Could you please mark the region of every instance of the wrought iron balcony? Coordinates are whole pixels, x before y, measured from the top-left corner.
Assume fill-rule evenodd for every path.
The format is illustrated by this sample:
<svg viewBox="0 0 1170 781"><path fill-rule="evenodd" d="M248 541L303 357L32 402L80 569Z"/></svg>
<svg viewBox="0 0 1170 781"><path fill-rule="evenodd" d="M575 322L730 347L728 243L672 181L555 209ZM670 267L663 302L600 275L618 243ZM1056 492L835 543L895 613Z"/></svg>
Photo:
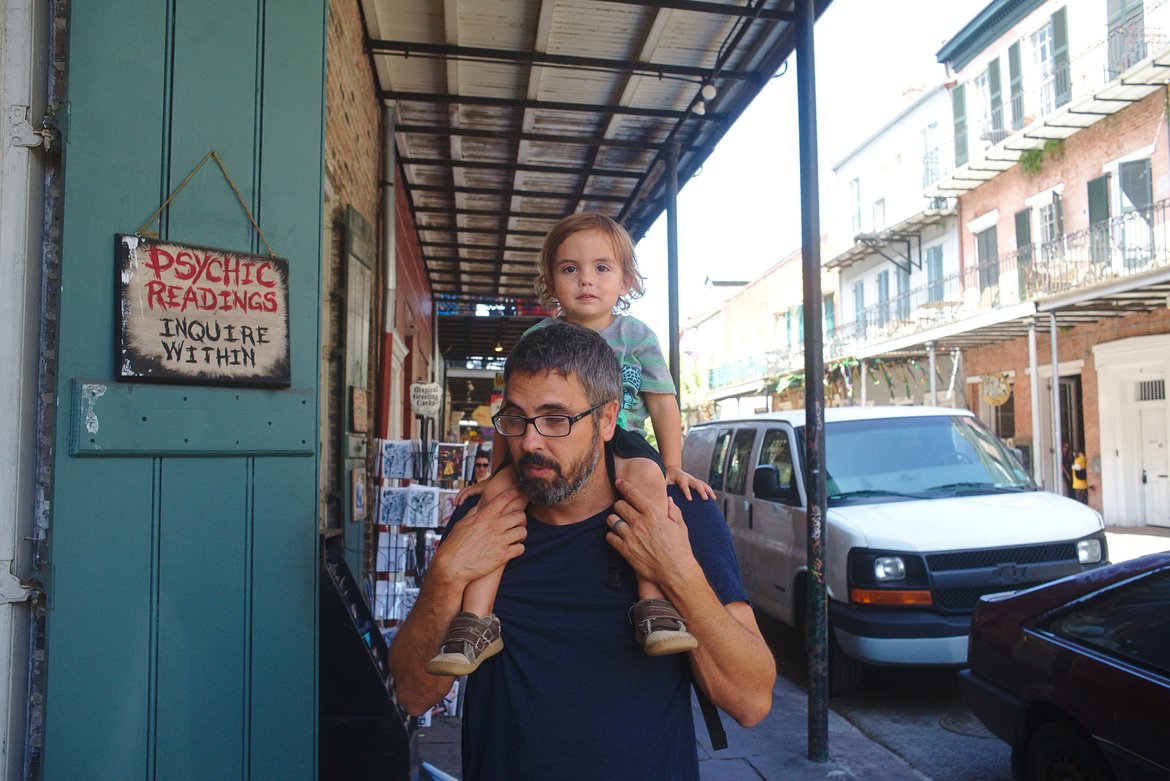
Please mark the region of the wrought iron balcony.
<svg viewBox="0 0 1170 781"><path fill-rule="evenodd" d="M879 347L884 342L921 333L1003 307L1033 301L1170 266L1170 199L1148 206L1046 242L1032 244L1001 255L989 262L971 265L902 294L866 307L860 316L825 332L823 347L826 362L856 355L863 348ZM708 388L712 390L754 381L768 381L803 368L803 349L784 347L724 364L708 372Z"/></svg>

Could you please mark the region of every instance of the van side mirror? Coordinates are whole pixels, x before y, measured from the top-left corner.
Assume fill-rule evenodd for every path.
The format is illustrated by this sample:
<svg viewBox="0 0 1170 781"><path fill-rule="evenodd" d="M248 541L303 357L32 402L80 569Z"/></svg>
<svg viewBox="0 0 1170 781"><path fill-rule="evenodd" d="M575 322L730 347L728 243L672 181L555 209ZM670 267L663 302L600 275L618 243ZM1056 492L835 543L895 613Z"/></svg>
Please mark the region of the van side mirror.
<svg viewBox="0 0 1170 781"><path fill-rule="evenodd" d="M779 470L773 465L761 464L756 467L753 480L753 493L756 498L791 503L797 497L792 485L780 485Z"/></svg>

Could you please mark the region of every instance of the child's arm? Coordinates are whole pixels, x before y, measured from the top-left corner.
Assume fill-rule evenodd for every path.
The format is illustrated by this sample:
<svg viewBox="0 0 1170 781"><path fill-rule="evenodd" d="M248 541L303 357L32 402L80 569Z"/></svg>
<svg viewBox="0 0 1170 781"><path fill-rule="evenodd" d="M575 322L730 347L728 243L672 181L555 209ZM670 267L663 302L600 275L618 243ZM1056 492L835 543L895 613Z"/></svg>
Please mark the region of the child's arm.
<svg viewBox="0 0 1170 781"><path fill-rule="evenodd" d="M702 498L715 498L714 492L709 485L685 472L681 469L681 449L682 445L681 424L681 414L674 394L647 393L643 394L650 415L658 445L666 470L667 482L677 484L688 501L692 499L692 489Z"/></svg>
<svg viewBox="0 0 1170 781"><path fill-rule="evenodd" d="M504 447L502 443L497 441L496 446L491 449L491 477L487 480L462 487L457 495L456 500L456 506L460 506L469 499L482 493L490 480L496 475L504 459Z"/></svg>

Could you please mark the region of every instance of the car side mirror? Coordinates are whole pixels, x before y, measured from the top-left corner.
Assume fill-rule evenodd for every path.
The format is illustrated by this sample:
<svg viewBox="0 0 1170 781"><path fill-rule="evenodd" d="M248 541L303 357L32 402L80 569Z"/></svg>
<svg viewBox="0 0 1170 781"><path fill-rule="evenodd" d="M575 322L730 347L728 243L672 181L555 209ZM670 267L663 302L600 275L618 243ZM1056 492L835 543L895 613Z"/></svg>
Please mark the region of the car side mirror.
<svg viewBox="0 0 1170 781"><path fill-rule="evenodd" d="M773 465L761 464L756 467L753 482L753 493L756 498L760 499L790 503L795 499L796 494L792 485L781 485L777 467Z"/></svg>

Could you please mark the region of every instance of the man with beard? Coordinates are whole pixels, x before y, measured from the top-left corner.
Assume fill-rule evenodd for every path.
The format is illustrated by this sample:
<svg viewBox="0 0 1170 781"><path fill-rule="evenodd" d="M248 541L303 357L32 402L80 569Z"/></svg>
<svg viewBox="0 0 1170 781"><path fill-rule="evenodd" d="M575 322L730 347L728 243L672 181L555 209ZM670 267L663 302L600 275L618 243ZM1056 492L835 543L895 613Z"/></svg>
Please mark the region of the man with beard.
<svg viewBox="0 0 1170 781"><path fill-rule="evenodd" d="M415 716L426 711L450 689L451 677L426 674L425 667L458 612L466 584L506 563L494 610L507 632L507 644L469 677L464 707L463 774L465 781L508 779L698 779L698 759L690 702L691 682L741 725L752 726L769 713L776 668L747 601L724 520L712 500L685 501L674 487L666 513L626 482L611 483L602 445L613 435L621 393L620 369L613 351L596 332L568 323L555 323L524 336L505 364L505 397L494 424L518 469L519 484L480 506L466 504L455 514L428 570L416 604L390 646L390 665L399 704ZM659 584L700 644L686 655L650 657L633 641L626 613L636 594L635 571Z"/></svg>

